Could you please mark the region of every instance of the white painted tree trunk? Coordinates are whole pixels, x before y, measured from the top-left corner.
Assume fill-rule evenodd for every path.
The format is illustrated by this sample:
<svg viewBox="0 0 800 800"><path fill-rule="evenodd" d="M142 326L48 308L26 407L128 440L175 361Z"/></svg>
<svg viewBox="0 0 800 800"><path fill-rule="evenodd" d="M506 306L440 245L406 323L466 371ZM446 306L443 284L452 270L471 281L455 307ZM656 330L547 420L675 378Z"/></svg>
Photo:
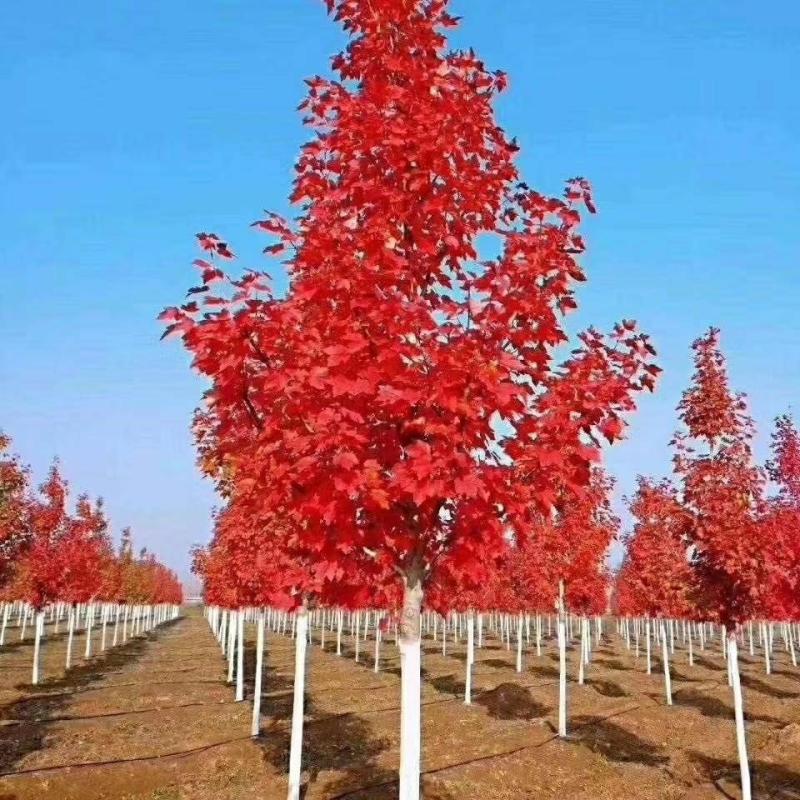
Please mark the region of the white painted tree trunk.
<svg viewBox="0 0 800 800"><path fill-rule="evenodd" d="M420 573L416 569L406 576L401 620L399 645L401 669L400 759L398 800L420 800L421 713L421 639L420 622L423 594ZM446 642L446 627L442 632L442 638Z"/></svg>
<svg viewBox="0 0 800 800"><path fill-rule="evenodd" d="M375 638L374 661L374 672L379 673L381 632L379 621L376 618L375 631Z"/></svg>
<svg viewBox="0 0 800 800"><path fill-rule="evenodd" d="M240 609L237 613L237 640L236 693L236 702L240 702L244 700L244 651L245 647L244 636L244 611Z"/></svg>
<svg viewBox="0 0 800 800"><path fill-rule="evenodd" d="M646 647L647 669L647 673L648 675L652 674L651 653L650 620L651 619L647 618L645 626L646 630Z"/></svg>
<svg viewBox="0 0 800 800"><path fill-rule="evenodd" d="M472 670L474 659L474 618L471 611L467 618L467 653L466 666L465 689L465 697L464 701L466 705L471 705Z"/></svg>
<svg viewBox="0 0 800 800"><path fill-rule="evenodd" d="M10 604L5 602L4 606L2 622L2 628L0 631L0 646L3 646L5 641L5 636L10 610Z"/></svg>
<svg viewBox="0 0 800 800"><path fill-rule="evenodd" d="M523 616L521 613L518 615L517 636L516 670L517 673L522 672L522 646L523 624Z"/></svg>
<svg viewBox="0 0 800 800"><path fill-rule="evenodd" d="M86 615L86 634L84 658L88 660L91 656L92 648L92 638L91 640L93 617L93 605L89 604Z"/></svg>
<svg viewBox="0 0 800 800"><path fill-rule="evenodd" d="M665 692L667 705L673 705L671 685L671 678L669 662L669 654L665 624L661 619L660 626L662 649L662 655L665 686Z"/></svg>
<svg viewBox="0 0 800 800"><path fill-rule="evenodd" d="M336 655L341 657L341 644L343 621L343 612L340 608L338 615L337 624L337 634Z"/></svg>
<svg viewBox="0 0 800 800"><path fill-rule="evenodd" d="M558 734L560 738L565 738L567 734L567 693L566 670L566 625L564 605L564 590L563 581L560 581L559 586L557 633L559 652L559 705Z"/></svg>
<svg viewBox="0 0 800 800"><path fill-rule="evenodd" d="M106 650L106 638L107 628L108 614L109 608L107 604L102 605L102 621L101 644L101 652Z"/></svg>
<svg viewBox="0 0 800 800"><path fill-rule="evenodd" d="M765 663L765 670L767 675L771 674L770 644L769 639L768 630L765 622L761 622L762 635L762 639L764 651Z"/></svg>
<svg viewBox="0 0 800 800"><path fill-rule="evenodd" d="M421 736L420 681L421 659L421 647L420 640L409 640L401 636L399 644L401 661L401 744L399 786L399 800L419 800Z"/></svg>
<svg viewBox="0 0 800 800"><path fill-rule="evenodd" d="M235 659L236 620L236 612L228 611L228 618L227 647L226 651L228 660L228 666L227 683L231 685L234 681Z"/></svg>
<svg viewBox="0 0 800 800"><path fill-rule="evenodd" d="M265 624L264 611L259 611L257 621L256 662L254 681L254 690L253 711L251 727L251 736L256 737L260 734L260 713L262 686L263 659Z"/></svg>
<svg viewBox="0 0 800 800"><path fill-rule="evenodd" d="M742 795L742 800L751 800L750 773L745 734L743 710L743 702L741 684L738 663L738 644L735 631L731 631L728 643L728 657L731 667L734 701L737 746L740 768Z"/></svg>
<svg viewBox="0 0 800 800"><path fill-rule="evenodd" d="M68 612L68 635L65 666L68 670L71 666L71 661L75 623L75 608L71 605Z"/></svg>
<svg viewBox="0 0 800 800"><path fill-rule="evenodd" d="M586 648L587 644L586 639L585 620L581 618L581 634L580 647L579 670L579 674L578 681L579 685L584 685L585 679L585 670L584 666L586 661Z"/></svg>
<svg viewBox="0 0 800 800"><path fill-rule="evenodd" d="M307 609L301 608L296 615L295 660L295 669L293 695L293 707L291 727L288 790L287 800L300 800L300 790L304 708L305 663L306 657L308 614Z"/></svg>
<svg viewBox="0 0 800 800"><path fill-rule="evenodd" d="M120 613L120 606L117 604L115 608L115 619L113 633L112 643L112 647L116 647L118 642L119 623Z"/></svg>
<svg viewBox="0 0 800 800"><path fill-rule="evenodd" d="M44 612L40 610L36 612L35 623L35 635L33 659L32 672L32 684L36 686L39 682L39 669L41 642L44 626Z"/></svg>

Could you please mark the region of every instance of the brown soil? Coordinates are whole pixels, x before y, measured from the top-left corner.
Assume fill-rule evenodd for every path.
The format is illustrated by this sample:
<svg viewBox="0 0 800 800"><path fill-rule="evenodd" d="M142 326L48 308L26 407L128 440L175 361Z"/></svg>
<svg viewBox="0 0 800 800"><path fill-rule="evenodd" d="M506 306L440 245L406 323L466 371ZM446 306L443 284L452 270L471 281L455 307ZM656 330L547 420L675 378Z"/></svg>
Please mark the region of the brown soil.
<svg viewBox="0 0 800 800"><path fill-rule="evenodd" d="M185 618L63 673L64 636L49 638L43 652L44 684L29 686L32 644L18 642L15 628L0 656L0 800L281 800L285 797L293 657L292 640L269 633L265 663L262 737L249 740L250 702L236 704L225 680L225 662L199 610L190 610ZM446 657L431 640L425 642L423 696L423 781L426 800L500 800L705 799L739 797L732 703L716 639L689 668L685 651L675 651L673 678L675 707L665 706L659 660L655 659L651 677L614 635L597 649L584 686L570 683L570 738L562 742L555 737L558 662L551 642L540 658L526 652L523 673L514 672L514 653L492 638L478 654L474 670L474 705L463 705L464 646L449 644ZM343 657L334 656L330 637L323 652L317 644L309 650L306 723L303 760L307 800L378 800L395 797L399 722L399 658L389 641L382 646L381 672L372 672L372 641L361 647L361 663L355 664L349 636ZM773 676L764 675L762 662L745 656L742 667L755 798L800 799L800 673L780 651ZM251 648L246 663L252 677L254 658ZM83 636L75 643L82 654Z"/></svg>

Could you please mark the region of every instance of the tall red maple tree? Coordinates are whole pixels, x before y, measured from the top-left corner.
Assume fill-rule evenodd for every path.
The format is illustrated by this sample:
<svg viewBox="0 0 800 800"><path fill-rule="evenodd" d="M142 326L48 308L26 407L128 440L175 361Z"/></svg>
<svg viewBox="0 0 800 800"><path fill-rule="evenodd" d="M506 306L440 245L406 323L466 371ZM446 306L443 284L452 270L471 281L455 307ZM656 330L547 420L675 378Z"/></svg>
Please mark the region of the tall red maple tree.
<svg viewBox="0 0 800 800"><path fill-rule="evenodd" d="M748 413L744 395L732 393L729 385L724 357L720 349L719 329L711 328L707 334L694 342L695 368L692 385L684 393L678 409L683 428L675 437L675 470L682 483L683 503L693 517L687 531L693 550L693 563L706 595L706 613L732 631L741 623L751 618L758 607L764 583L763 530L758 524L757 514L763 493L763 472L752 463L753 423Z"/></svg>
<svg viewBox="0 0 800 800"><path fill-rule="evenodd" d="M750 799L750 779L743 718L743 705L738 665L738 627L754 616L763 605L765 590L769 584L767 528L760 519L763 497L764 473L752 463L753 423L748 413L745 396L731 392L724 358L720 348L720 331L713 327L693 343L695 370L691 385L684 393L678 408L683 428L675 436L675 472L681 481L683 502L691 517L687 535L693 548L693 564L703 588L705 613L726 627L729 671L733 687L737 737L743 798Z"/></svg>
<svg viewBox="0 0 800 800"><path fill-rule="evenodd" d="M328 0L327 5L352 38L345 51L333 58L334 79L313 77L302 108L315 135L299 156L292 200L302 209L296 225L272 214L254 225L278 238L267 251L287 254L291 288L286 299L273 298L264 272L231 280L218 265L234 256L229 244L214 234L198 235L207 259L196 262L204 280L187 303L160 316L193 354L195 367L212 381L196 425L203 460L231 473L239 499L248 495L287 520L292 533L286 544L296 556L337 581L356 563L361 572L396 576L404 591L401 637L404 683L401 797L418 797L420 609L444 559L472 582L481 578L487 554L505 550L509 527L523 536L537 513L549 513L563 486L580 493L599 454L599 438L619 439L636 392L654 385L653 348L632 322L622 322L608 337L590 329L564 364L555 362L555 351L568 341L562 317L577 306L573 287L586 278L577 260L585 247L578 230L581 206L594 211L589 184L582 178L569 181L563 200L544 196L521 182L514 161L518 147L494 121L493 100L508 85L505 73L491 72L473 52L448 52L444 31L457 25L444 0ZM501 254L488 260L480 258L476 239L492 234Z"/></svg>

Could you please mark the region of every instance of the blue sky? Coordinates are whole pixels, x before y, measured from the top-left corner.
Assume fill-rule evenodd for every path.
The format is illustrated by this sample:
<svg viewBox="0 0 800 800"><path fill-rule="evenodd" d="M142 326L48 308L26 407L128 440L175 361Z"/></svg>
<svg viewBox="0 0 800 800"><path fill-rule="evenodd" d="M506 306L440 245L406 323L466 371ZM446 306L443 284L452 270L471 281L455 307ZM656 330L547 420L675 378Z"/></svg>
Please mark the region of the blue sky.
<svg viewBox="0 0 800 800"><path fill-rule="evenodd" d="M115 530L130 523L137 538L186 575L188 546L208 538L213 493L197 476L187 422L201 390L179 346L158 342L157 311L180 300L192 280L193 233L211 229L229 238L248 264L257 265L261 241L246 228L265 209L285 210L293 160L306 134L294 109L304 94L303 78L324 71L344 40L318 0L154 3L39 0L7 7L0 61L0 89L5 111L0 134L0 276L5 293L0 312L0 422L40 478L56 454L75 487L104 495ZM627 442L609 454L610 467L626 490L637 473L662 473L670 469L667 443L674 426L674 408L691 371L688 344L711 323L722 328L734 386L749 392L764 447L771 418L797 400L800 389L800 198L800 109L795 76L800 74L800 8L787 0L760 5L739 0L538 3L453 0L452 8L465 19L453 42L474 47L490 66L510 73L511 89L497 108L502 125L522 144L521 168L527 180L543 192L559 193L564 179L580 174L593 181L600 213L586 227L590 249L578 323L608 328L618 317L634 317L655 339L665 373L659 392L644 402Z"/></svg>

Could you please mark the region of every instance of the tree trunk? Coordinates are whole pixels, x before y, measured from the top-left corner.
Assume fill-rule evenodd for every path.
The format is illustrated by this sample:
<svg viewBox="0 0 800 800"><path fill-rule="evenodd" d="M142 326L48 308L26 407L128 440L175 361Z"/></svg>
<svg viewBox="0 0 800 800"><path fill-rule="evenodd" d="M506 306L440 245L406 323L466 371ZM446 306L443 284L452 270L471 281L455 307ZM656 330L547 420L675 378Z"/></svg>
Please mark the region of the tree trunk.
<svg viewBox="0 0 800 800"><path fill-rule="evenodd" d="M521 613L518 615L517 636L516 672L518 673L522 672L522 645L523 623L523 616Z"/></svg>
<svg viewBox="0 0 800 800"><path fill-rule="evenodd" d="M737 746L740 768L742 795L742 800L751 800L750 774L745 735L742 694L738 663L738 645L735 630L729 634L728 647L728 657L731 667L734 702Z"/></svg>
<svg viewBox="0 0 800 800"><path fill-rule="evenodd" d="M86 617L86 634L84 658L88 660L91 656L92 648L92 641L91 636L92 632L93 614L94 609L92 604L90 603L87 608Z"/></svg>
<svg viewBox="0 0 800 800"><path fill-rule="evenodd" d="M401 664L401 730L399 784L398 800L420 800L421 702L420 684L421 658L420 617L423 595L420 571L413 568L405 579L405 584L399 643Z"/></svg>
<svg viewBox="0 0 800 800"><path fill-rule="evenodd" d="M465 704L470 705L471 701L472 674L472 670L474 659L474 615L469 611L467 618L467 653L466 666L465 689Z"/></svg>
<svg viewBox="0 0 800 800"><path fill-rule="evenodd" d="M44 627L44 612L40 610L36 612L35 623L35 635L33 659L32 672L32 684L36 686L39 682L39 667L40 657L41 639Z"/></svg>
<svg viewBox="0 0 800 800"><path fill-rule="evenodd" d="M665 692L667 705L673 705L671 685L671 679L669 661L669 655L665 625L662 619L660 625L662 645L662 655L664 675L665 685Z"/></svg>
<svg viewBox="0 0 800 800"><path fill-rule="evenodd" d="M75 610L74 606L70 606L68 613L68 635L65 666L68 670L71 666L71 661L73 642L75 623Z"/></svg>
<svg viewBox="0 0 800 800"><path fill-rule="evenodd" d="M557 603L558 614L557 619L557 632L559 652L559 709L558 732L559 737L564 738L567 734L567 724L566 720L567 710L566 656L566 626L564 602L564 584L562 579L559 583L559 595Z"/></svg>
<svg viewBox="0 0 800 800"><path fill-rule="evenodd" d="M251 729L251 736L256 737L260 734L260 712L262 685L263 659L264 641L265 625L264 612L259 610L257 622L256 663L254 681L254 690L253 711Z"/></svg>
<svg viewBox="0 0 800 800"><path fill-rule="evenodd" d="M6 629L9 615L10 611L10 604L5 602L4 607L2 625L2 630L0 630L0 646L4 645Z"/></svg>
<svg viewBox="0 0 800 800"><path fill-rule="evenodd" d="M244 700L244 651L245 647L244 636L244 610L240 609L237 614L237 627L236 632L237 642L236 689L235 699L237 703Z"/></svg>
<svg viewBox="0 0 800 800"><path fill-rule="evenodd" d="M234 681L235 655L236 625L236 612L228 611L228 618L227 645L226 650L228 661L228 666L227 683L231 685Z"/></svg>
<svg viewBox="0 0 800 800"><path fill-rule="evenodd" d="M103 604L101 614L102 618L101 646L101 652L106 650L106 638L108 615L109 608L107 604Z"/></svg>
<svg viewBox="0 0 800 800"><path fill-rule="evenodd" d="M646 645L647 667L647 673L649 676L652 672L651 653L651 638L650 621L649 616L646 620L645 629L646 627Z"/></svg>
<svg viewBox="0 0 800 800"><path fill-rule="evenodd" d="M307 643L308 611L303 607L296 612L295 659L295 667L289 763L289 773L288 800L299 800L300 796L301 765L304 715L304 697L305 667Z"/></svg>
<svg viewBox="0 0 800 800"><path fill-rule="evenodd" d="M120 613L120 607L118 603L115 608L115 619L113 633L112 643L112 647L116 647L118 642L119 621Z"/></svg>
<svg viewBox="0 0 800 800"><path fill-rule="evenodd" d="M379 673L380 644L381 640L381 632L379 620L376 616L375 627L375 638L374 661L374 672Z"/></svg>

